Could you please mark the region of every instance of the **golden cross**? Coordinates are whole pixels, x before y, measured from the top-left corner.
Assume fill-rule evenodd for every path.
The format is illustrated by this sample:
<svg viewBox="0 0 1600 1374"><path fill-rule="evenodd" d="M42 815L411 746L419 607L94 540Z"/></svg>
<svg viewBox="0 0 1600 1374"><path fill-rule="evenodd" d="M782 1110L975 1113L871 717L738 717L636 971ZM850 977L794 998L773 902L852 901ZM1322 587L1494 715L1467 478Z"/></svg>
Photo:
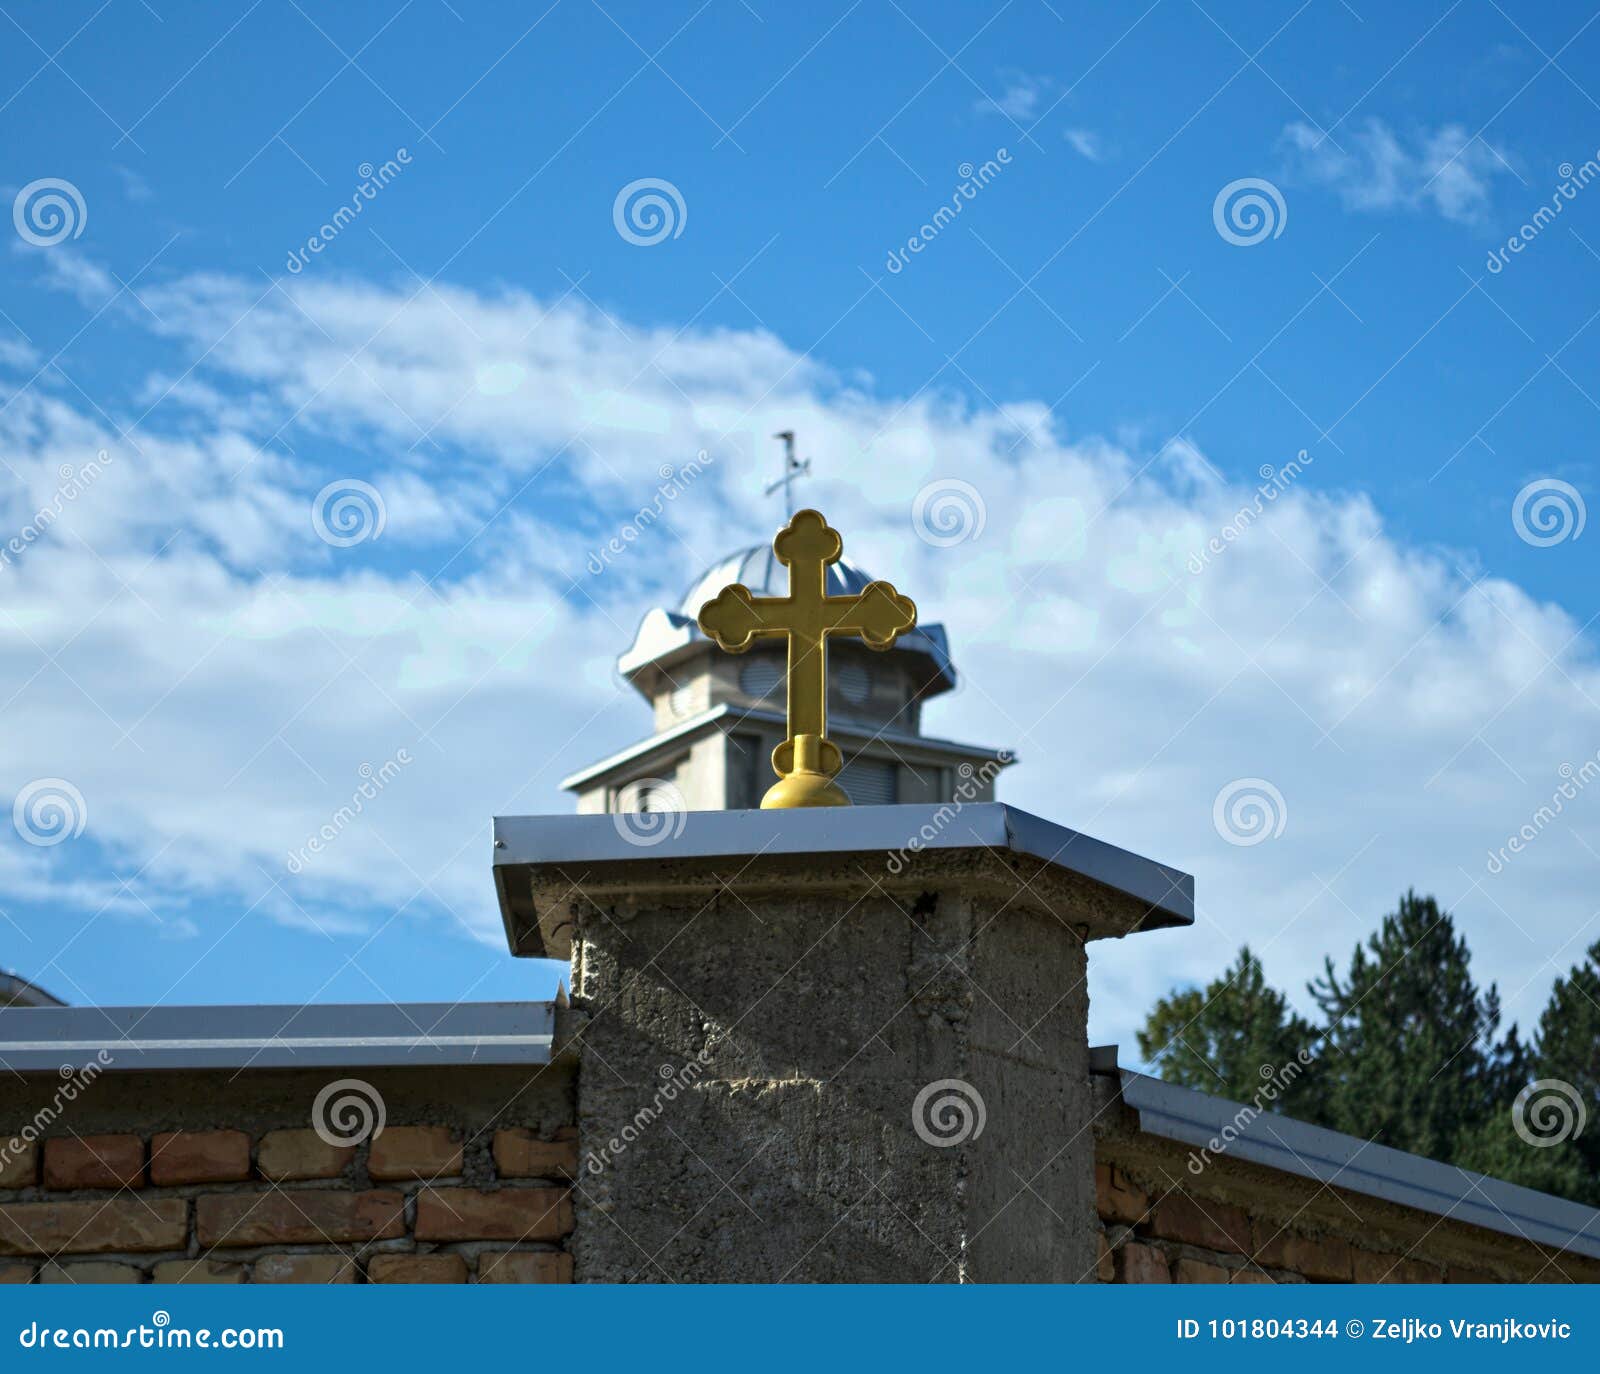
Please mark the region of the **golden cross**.
<svg viewBox="0 0 1600 1374"><path fill-rule="evenodd" d="M795 514L773 540L774 555L789 569L789 595L757 598L742 584L732 583L699 609L698 624L725 651L736 653L747 651L757 638L787 638L787 739L775 749L771 761L780 780L763 797L762 808L850 804L833 779L843 764L838 748L826 738L827 636L835 634L857 635L869 648L884 651L916 624L916 606L886 581L872 581L858 595L836 596L826 592L826 568L842 556L842 539L817 510L805 509Z"/></svg>

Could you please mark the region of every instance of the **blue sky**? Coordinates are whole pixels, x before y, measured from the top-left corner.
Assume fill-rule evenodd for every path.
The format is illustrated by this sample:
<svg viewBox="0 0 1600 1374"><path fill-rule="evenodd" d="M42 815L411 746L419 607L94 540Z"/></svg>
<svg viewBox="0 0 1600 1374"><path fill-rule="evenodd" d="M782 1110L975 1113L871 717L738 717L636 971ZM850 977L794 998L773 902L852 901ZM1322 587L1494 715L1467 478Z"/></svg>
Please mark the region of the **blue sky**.
<svg viewBox="0 0 1600 1374"><path fill-rule="evenodd" d="M1197 873L1201 927L1103 953L1093 989L1098 1036L1122 1039L1155 993L1218 968L1241 938L1268 944L1268 974L1293 987L1414 883L1456 907L1480 961L1523 1021L1598 927L1591 894L1600 797L1579 797L1501 874L1484 861L1598 748L1595 548L1572 508L1594 489L1600 191L1574 182L1600 146L1600 24L1580 7L1502 8L1494 3L1242 5L694 5L198 4L112 0L104 5L8 5L0 63L5 200L44 179L71 184L76 235L9 235L0 263L0 478L7 532L23 529L73 465L106 448L111 461L0 583L12 796L37 779L69 780L85 800L84 833L48 847L5 838L0 961L79 1002L547 996L557 970L502 955L486 865L489 815L567 809L560 776L645 732L647 713L610 672L643 609L676 596L718 554L770 531L771 430L794 425L818 472L808 490L874 571L893 577L947 625L968 686L929 715L930 730L1017 747L1003 797ZM706 449L717 462L662 534L597 580L583 561L654 488L659 470ZM289 874L283 856L397 749L415 759L318 865ZM308 510L327 483L358 479L383 495L383 536L340 548L316 538ZM984 532L950 549L918 541L908 514L919 490L954 479L984 501ZM1269 844L1226 843L1213 804L1237 779L1269 780L1289 817ZM1302 449L1308 458L1260 523L1197 576L1183 564ZM674 233L642 245L617 232L618 192L646 177L671 184ZM1521 537L1513 509L1530 484L1566 502L1552 539ZM1265 182L1266 231L1229 215L1238 181ZM395 169L349 225L321 231L385 162ZM1490 256L1552 203L1561 209L1491 270Z"/></svg>

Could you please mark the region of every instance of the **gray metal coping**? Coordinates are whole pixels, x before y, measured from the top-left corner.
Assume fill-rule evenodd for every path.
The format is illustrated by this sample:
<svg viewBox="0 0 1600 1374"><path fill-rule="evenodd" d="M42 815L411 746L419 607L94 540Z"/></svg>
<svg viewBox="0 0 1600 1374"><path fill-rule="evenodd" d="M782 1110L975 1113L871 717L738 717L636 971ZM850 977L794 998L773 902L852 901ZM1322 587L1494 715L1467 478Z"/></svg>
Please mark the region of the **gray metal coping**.
<svg viewBox="0 0 1600 1374"><path fill-rule="evenodd" d="M1447 1164L1266 1111L1240 1123L1253 1108L1116 1066L1116 1047L1091 1048L1091 1071L1118 1076L1122 1100L1137 1113L1142 1132L1202 1149L1210 1148L1213 1157L1239 1159L1466 1224L1600 1259L1600 1210Z"/></svg>
<svg viewBox="0 0 1600 1374"><path fill-rule="evenodd" d="M1002 803L957 803L661 813L662 827L643 838L627 828L625 816L608 814L494 818L494 869L587 863L657 865L664 861L709 858L749 860L759 856L880 852L910 856L916 852L984 849L1028 855L1144 902L1150 910L1142 929L1193 924L1195 882L1190 875ZM508 931L513 927L504 884L496 882Z"/></svg>
<svg viewBox="0 0 1600 1374"><path fill-rule="evenodd" d="M201 1006L197 1007L81 1007L0 1009L0 1071L62 1074L98 1062L101 1071L497 1065L544 1065L551 1061L557 1002Z"/></svg>

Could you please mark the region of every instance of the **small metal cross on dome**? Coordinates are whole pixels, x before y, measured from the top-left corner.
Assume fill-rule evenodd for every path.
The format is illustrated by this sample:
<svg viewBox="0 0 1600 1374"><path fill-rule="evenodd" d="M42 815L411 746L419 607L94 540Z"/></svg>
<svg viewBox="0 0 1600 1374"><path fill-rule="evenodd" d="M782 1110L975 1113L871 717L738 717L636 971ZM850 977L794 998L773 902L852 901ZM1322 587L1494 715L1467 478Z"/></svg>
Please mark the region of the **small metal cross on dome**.
<svg viewBox="0 0 1600 1374"><path fill-rule="evenodd" d="M746 652L758 637L787 639L787 738L773 751L772 764L780 780L763 797L762 808L848 805L850 800L834 780L843 763L839 750L826 736L827 637L834 634L856 635L870 648L883 651L916 625L916 605L886 581L871 581L858 595L828 595L825 570L843 554L841 537L816 510L805 509L795 514L773 540L774 555L789 569L789 594L782 597L755 597L744 584L732 583L698 610L699 628L727 652Z"/></svg>
<svg viewBox="0 0 1600 1374"><path fill-rule="evenodd" d="M780 477L766 486L763 493L768 496L781 489L784 494L786 520L794 516L793 485L798 478L810 473L812 459L798 460L795 455L795 432L790 430L777 433L771 436L784 442L783 472Z"/></svg>

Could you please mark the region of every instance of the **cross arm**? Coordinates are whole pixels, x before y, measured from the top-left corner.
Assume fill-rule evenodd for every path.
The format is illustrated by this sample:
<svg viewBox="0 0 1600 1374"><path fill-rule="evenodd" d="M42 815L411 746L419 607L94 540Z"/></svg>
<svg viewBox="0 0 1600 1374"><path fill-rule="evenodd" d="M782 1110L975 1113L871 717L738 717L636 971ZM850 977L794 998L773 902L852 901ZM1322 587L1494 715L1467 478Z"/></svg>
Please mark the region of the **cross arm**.
<svg viewBox="0 0 1600 1374"><path fill-rule="evenodd" d="M898 592L890 582L875 581L868 584L858 595L850 597L827 597L824 603L826 628L833 633L858 634L869 647L880 651L890 649L899 635L915 627L918 612L913 601Z"/></svg>
<svg viewBox="0 0 1600 1374"><path fill-rule="evenodd" d="M701 606L697 619L700 629L725 651L735 653L747 651L756 637L782 636L788 631L782 614L789 605L789 598L754 598L748 588L737 582L722 589L716 597Z"/></svg>

